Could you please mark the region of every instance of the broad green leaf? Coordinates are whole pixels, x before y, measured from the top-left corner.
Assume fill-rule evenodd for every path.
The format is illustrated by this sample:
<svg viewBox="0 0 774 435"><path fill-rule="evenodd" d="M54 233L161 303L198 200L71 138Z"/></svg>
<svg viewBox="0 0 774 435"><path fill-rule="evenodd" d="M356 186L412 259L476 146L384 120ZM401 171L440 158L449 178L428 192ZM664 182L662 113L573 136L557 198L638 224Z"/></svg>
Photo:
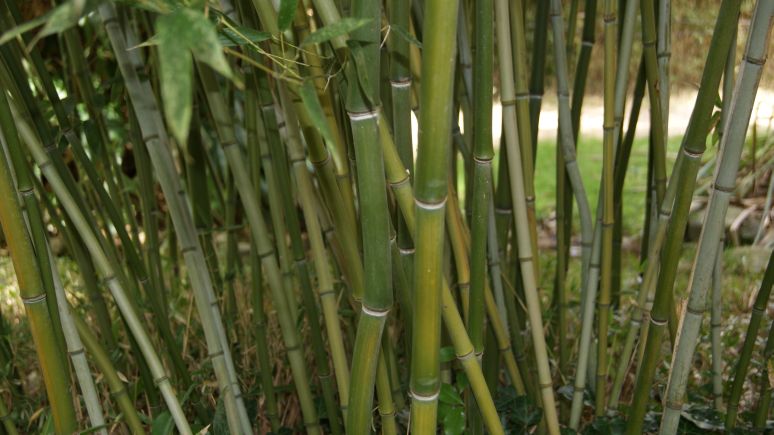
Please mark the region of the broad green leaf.
<svg viewBox="0 0 774 435"><path fill-rule="evenodd" d="M393 32L410 43L422 49L422 43L418 40L406 29L402 26L395 24L390 24L390 32Z"/></svg>
<svg viewBox="0 0 774 435"><path fill-rule="evenodd" d="M300 86L299 91L300 96L305 107L306 107L312 122L328 144L333 144L333 135L328 124L323 110L318 98L313 81L307 80Z"/></svg>
<svg viewBox="0 0 774 435"><path fill-rule="evenodd" d="M233 78L232 72L224 55L214 25L199 11L183 8L157 19L158 43L162 97L165 115L171 131L176 139L182 143L186 142L192 113L193 69L192 56L228 78Z"/></svg>
<svg viewBox="0 0 774 435"><path fill-rule="evenodd" d="M442 424L443 422L444 435L460 435L465 433L466 423L464 409L461 407L452 407L443 417Z"/></svg>
<svg viewBox="0 0 774 435"><path fill-rule="evenodd" d="M450 404L464 405L464 403L458 392L449 384L444 383L441 386L439 398L439 402Z"/></svg>
<svg viewBox="0 0 774 435"><path fill-rule="evenodd" d="M239 26L234 26L235 30L225 26L219 30L218 39L223 47L243 46L252 43L262 42L271 38L271 33L259 31L251 28Z"/></svg>
<svg viewBox="0 0 774 435"><path fill-rule="evenodd" d="M278 24L279 30L283 32L289 28L293 21L294 15L298 4L298 0L281 0L278 15Z"/></svg>
<svg viewBox="0 0 774 435"><path fill-rule="evenodd" d="M361 27L369 23L371 19L359 19L348 17L342 19L335 23L322 27L305 38L301 45L319 44L340 36L346 35L352 31Z"/></svg>

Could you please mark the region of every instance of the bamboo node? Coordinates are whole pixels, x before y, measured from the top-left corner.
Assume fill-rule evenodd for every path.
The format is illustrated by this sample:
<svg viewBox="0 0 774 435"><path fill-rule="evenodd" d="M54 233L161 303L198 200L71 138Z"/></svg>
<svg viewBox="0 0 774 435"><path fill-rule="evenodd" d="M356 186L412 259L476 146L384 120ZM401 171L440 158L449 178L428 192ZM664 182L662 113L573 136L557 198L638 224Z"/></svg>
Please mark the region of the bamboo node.
<svg viewBox="0 0 774 435"><path fill-rule="evenodd" d="M407 79L394 80L396 81L391 80L390 83L393 88L407 88L411 86L412 82L411 78L405 78Z"/></svg>
<svg viewBox="0 0 774 435"><path fill-rule="evenodd" d="M22 302L23 300L24 305L31 305L43 302L47 299L46 293L41 293L41 294L31 297L25 298L27 297L22 297Z"/></svg>
<svg viewBox="0 0 774 435"><path fill-rule="evenodd" d="M415 197L415 204L420 208L426 210L439 210L445 207L447 201L447 197L444 197L443 199L436 203L425 202Z"/></svg>
<svg viewBox="0 0 774 435"><path fill-rule="evenodd" d="M351 121L360 121L372 119L377 118L379 114L377 110L370 110L372 111L360 112L347 112L349 117Z"/></svg>
<svg viewBox="0 0 774 435"><path fill-rule="evenodd" d="M440 389L430 395L425 396L413 391L410 391L409 394L412 398L413 399L422 402L432 402L437 400L440 394Z"/></svg>
<svg viewBox="0 0 774 435"><path fill-rule="evenodd" d="M734 186L724 186L716 183L712 185L713 190L728 193L733 193L734 189Z"/></svg>
<svg viewBox="0 0 774 435"><path fill-rule="evenodd" d="M385 310L375 309L367 307L364 303L361 306L361 311L365 314L371 317L378 317L376 318L386 317L389 313L389 308Z"/></svg>

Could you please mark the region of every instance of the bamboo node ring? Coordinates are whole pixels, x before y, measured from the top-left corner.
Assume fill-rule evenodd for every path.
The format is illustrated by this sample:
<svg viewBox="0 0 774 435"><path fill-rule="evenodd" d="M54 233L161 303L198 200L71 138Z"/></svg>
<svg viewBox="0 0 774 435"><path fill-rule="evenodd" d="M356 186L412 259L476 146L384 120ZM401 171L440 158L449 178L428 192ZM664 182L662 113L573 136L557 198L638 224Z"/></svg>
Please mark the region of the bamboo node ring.
<svg viewBox="0 0 774 435"><path fill-rule="evenodd" d="M439 210L445 207L447 201L447 197L444 197L441 201L434 203L425 202L415 197L415 204L420 208L427 210Z"/></svg>
<svg viewBox="0 0 774 435"><path fill-rule="evenodd" d="M45 301L47 297L46 293L40 293L42 294L36 296L27 298L23 297L22 298L24 305L31 305L39 303Z"/></svg>
<svg viewBox="0 0 774 435"><path fill-rule="evenodd" d="M380 310L369 308L364 304L360 306L363 313L372 317L378 317L376 318L385 317L389 314L389 309L384 310Z"/></svg>
<svg viewBox="0 0 774 435"><path fill-rule="evenodd" d="M412 391L410 392L410 396L415 400L422 402L432 402L437 400L440 394L440 390L439 390L430 395L422 395L416 392Z"/></svg>
<svg viewBox="0 0 774 435"><path fill-rule="evenodd" d="M378 110L371 110L373 111L361 112L347 112L349 117L351 121L359 121L377 118L378 116Z"/></svg>

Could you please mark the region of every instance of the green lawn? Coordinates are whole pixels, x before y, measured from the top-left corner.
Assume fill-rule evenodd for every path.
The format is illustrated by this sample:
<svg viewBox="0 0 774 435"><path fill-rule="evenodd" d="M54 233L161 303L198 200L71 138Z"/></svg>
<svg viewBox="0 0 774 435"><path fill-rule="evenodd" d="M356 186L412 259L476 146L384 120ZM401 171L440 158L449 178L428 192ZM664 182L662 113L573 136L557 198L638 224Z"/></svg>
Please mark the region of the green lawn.
<svg viewBox="0 0 774 435"><path fill-rule="evenodd" d="M633 146L624 188L625 201L623 207L624 231L626 235L636 234L642 230L647 172L648 138L637 138ZM537 218L543 220L551 218L554 212L556 202L555 198L556 186L555 177L556 165L555 161L556 143L553 139L539 140L534 178ZM578 146L578 161L592 212L595 213L602 168L602 138L580 138ZM676 136L669 139L667 162L669 171L679 148L681 137ZM499 154L497 154L494 162L495 180L499 163ZM573 217L576 230L578 230L577 207ZM462 197L464 192L460 191Z"/></svg>

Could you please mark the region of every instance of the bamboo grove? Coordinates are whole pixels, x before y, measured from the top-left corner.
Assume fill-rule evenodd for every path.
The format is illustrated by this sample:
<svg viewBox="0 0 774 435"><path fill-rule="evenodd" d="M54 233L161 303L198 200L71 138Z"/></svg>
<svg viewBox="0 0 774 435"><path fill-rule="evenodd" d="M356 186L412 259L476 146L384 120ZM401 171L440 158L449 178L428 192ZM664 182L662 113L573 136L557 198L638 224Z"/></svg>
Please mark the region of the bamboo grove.
<svg viewBox="0 0 774 435"><path fill-rule="evenodd" d="M0 6L0 225L11 257L46 394L48 431L114 433L414 433L563 433L617 426L616 431L678 433L694 387L693 361L705 322L711 322L713 407L725 417L725 428L765 428L772 411L768 371L774 355L774 325L766 312L774 278L774 255L760 281L736 366L722 374L720 330L725 289L721 285L724 226L771 37L774 1L754 0L742 55L735 52L742 0L719 0L710 44L695 49L703 64L697 97L673 165L668 160L672 4L669 0L228 0L66 1L35 17L24 15L21 2L6 0ZM639 118L649 117L647 197L640 246L641 280L627 293L621 281L624 188ZM686 226L708 140L719 137L709 198L684 300L675 295ZM592 62L603 64L602 173L581 174L581 112ZM545 99L557 108L555 198L536 197L538 135ZM2 432L13 434L36 430L12 411L19 393L10 379L0 379ZM539 244L536 201L555 204L555 250ZM84 283L77 291L64 283L51 244L56 232ZM495 144L493 109L502 106L502 138ZM751 391L745 382L756 359L762 360ZM579 270L578 286L569 280L571 270ZM546 282L546 257L554 264ZM3 347L3 365L13 356Z"/></svg>

